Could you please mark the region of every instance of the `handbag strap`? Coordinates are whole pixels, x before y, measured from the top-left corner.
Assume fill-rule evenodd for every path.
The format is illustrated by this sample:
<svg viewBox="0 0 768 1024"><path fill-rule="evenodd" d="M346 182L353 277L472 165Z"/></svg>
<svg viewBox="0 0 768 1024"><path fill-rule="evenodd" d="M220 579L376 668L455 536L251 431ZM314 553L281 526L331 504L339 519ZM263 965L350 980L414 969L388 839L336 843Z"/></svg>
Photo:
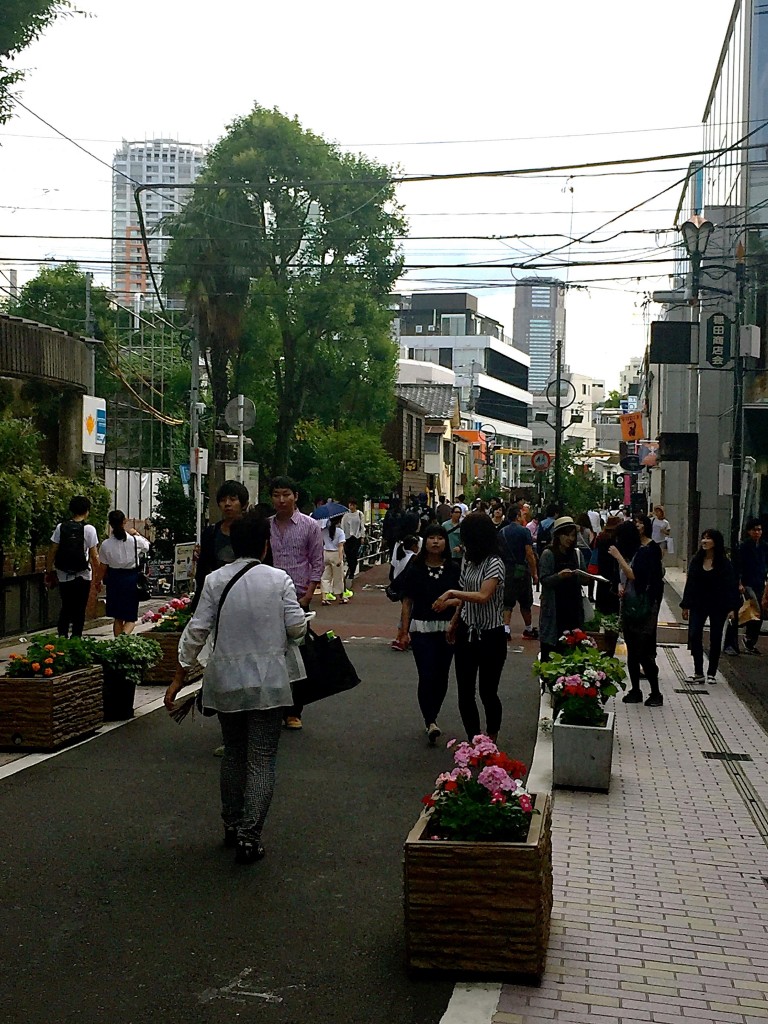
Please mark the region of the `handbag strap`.
<svg viewBox="0 0 768 1024"><path fill-rule="evenodd" d="M261 564L260 560L256 559L239 570L228 582L225 587L218 604L214 631L210 647L214 648L218 634L220 617L223 604L234 584L252 568Z"/></svg>
<svg viewBox="0 0 768 1024"><path fill-rule="evenodd" d="M135 567L138 571L140 569L140 565L138 555L138 549L137 540L135 536L133 536L135 559Z"/></svg>

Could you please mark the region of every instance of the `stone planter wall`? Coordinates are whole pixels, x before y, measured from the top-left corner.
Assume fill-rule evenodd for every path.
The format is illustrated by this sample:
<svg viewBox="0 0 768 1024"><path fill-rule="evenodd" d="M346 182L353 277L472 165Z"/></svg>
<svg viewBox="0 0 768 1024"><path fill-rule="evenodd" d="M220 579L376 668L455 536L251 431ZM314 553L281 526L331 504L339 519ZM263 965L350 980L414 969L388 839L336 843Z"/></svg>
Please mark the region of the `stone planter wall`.
<svg viewBox="0 0 768 1024"><path fill-rule="evenodd" d="M149 631L146 635L160 644L163 654L161 661L151 668L147 669L144 676L144 683L151 685L167 685L172 681L177 665L177 653L181 632L159 632ZM185 677L185 684L194 682L202 678L203 670L202 666L197 665L187 671Z"/></svg>
<svg viewBox="0 0 768 1024"><path fill-rule="evenodd" d="M47 678L40 677L20 678L0 677L0 747L11 747L18 750L53 750L69 742L94 732L103 722L102 693L102 670L99 665Z"/></svg>
<svg viewBox="0 0 768 1024"><path fill-rule="evenodd" d="M429 814L423 814L406 840L404 864L406 953L409 968L515 976L518 980L539 983L545 967L552 906L551 800L548 794L534 794L534 806L541 813L533 815L527 840L520 843L429 840Z"/></svg>

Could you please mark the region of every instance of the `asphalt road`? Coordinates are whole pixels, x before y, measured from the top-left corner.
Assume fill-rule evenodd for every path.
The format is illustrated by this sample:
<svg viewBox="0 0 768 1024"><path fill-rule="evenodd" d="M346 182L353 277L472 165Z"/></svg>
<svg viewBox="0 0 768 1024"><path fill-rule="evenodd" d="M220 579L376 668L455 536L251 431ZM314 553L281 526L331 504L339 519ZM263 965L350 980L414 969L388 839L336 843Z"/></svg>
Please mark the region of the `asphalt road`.
<svg viewBox="0 0 768 1024"><path fill-rule="evenodd" d="M353 1024L438 1024L450 999L454 977L409 977L405 969L402 912L402 845L437 774L452 764L445 747L428 748L417 711L413 657L391 651L386 642L363 638L348 646L363 682L356 690L306 708L303 732L283 733L278 762L278 785L264 837L268 857L257 865L237 866L219 841L217 720L197 717L177 725L159 710L0 782L0 865L3 912L0 939L0 1019L7 1024L145 1024L149 1020L228 1024L232 1021ZM539 703L536 683L529 671L534 647L522 654L510 654L501 687L506 714L500 741L505 750L531 763ZM453 686L440 721L447 737L461 734ZM380 594L371 597L372 618L383 615Z"/></svg>

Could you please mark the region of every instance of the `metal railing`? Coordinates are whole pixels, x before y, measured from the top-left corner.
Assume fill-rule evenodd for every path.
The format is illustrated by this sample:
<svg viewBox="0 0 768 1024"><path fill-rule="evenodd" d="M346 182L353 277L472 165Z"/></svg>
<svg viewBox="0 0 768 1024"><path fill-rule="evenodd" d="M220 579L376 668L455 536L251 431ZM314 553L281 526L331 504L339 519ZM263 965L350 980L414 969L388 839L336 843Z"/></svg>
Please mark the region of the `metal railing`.
<svg viewBox="0 0 768 1024"><path fill-rule="evenodd" d="M362 571L387 560L388 550L383 542L381 523L366 524L365 533L358 557L358 565Z"/></svg>

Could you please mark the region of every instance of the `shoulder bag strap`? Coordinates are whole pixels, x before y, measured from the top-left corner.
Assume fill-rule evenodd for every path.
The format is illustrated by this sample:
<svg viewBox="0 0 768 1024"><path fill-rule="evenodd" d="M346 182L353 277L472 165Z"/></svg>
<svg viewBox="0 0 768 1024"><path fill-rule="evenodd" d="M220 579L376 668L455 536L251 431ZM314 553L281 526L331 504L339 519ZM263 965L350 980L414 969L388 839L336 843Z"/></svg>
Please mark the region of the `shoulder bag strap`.
<svg viewBox="0 0 768 1024"><path fill-rule="evenodd" d="M219 602L217 610L215 626L211 644L212 648L215 647L216 640L218 633L220 616L223 604L230 591L236 582L251 569L261 563L258 559L250 562L235 574L228 582L225 587Z"/></svg>
<svg viewBox="0 0 768 1024"><path fill-rule="evenodd" d="M138 571L140 568L138 553L138 547L135 535L132 539L134 543L135 563L135 567Z"/></svg>

